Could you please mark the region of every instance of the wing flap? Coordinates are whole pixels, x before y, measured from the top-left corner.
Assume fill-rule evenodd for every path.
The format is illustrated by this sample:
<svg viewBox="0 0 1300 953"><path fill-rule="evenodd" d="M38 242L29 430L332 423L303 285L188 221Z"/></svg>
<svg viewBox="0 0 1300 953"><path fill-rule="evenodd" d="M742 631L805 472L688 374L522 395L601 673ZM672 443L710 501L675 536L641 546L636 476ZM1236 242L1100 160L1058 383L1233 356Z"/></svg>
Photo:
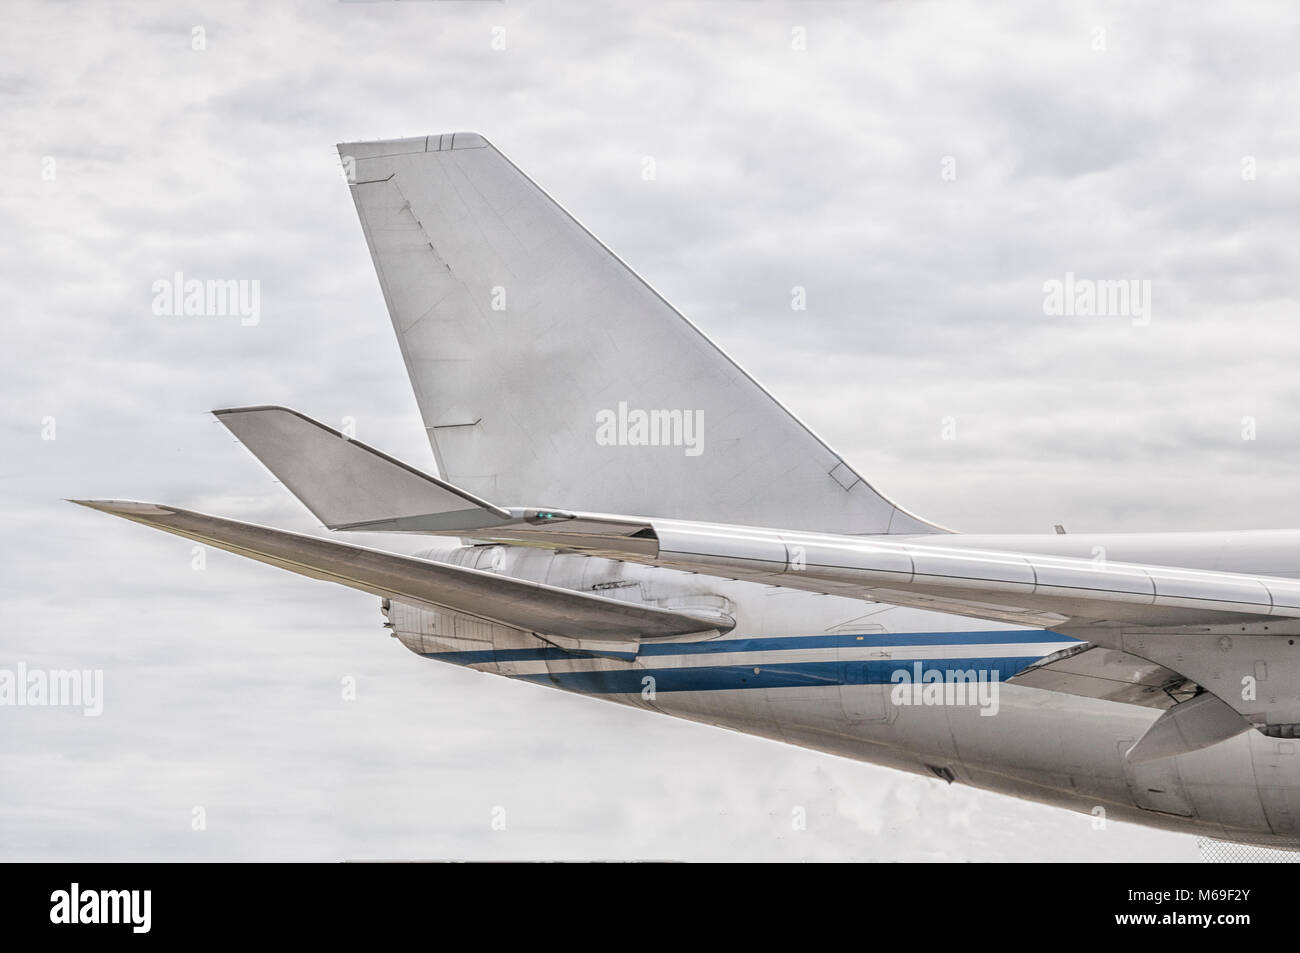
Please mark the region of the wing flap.
<svg viewBox="0 0 1300 953"><path fill-rule="evenodd" d="M1151 661L1114 649L1090 643L1082 643L1052 654L1013 676L1009 681L1028 687L1155 708L1167 709L1196 692L1196 686L1179 673Z"/></svg>
<svg viewBox="0 0 1300 953"><path fill-rule="evenodd" d="M1251 729L1251 723L1232 707L1212 693L1206 692L1166 710L1126 754L1127 761L1137 764L1183 754L1212 746Z"/></svg>

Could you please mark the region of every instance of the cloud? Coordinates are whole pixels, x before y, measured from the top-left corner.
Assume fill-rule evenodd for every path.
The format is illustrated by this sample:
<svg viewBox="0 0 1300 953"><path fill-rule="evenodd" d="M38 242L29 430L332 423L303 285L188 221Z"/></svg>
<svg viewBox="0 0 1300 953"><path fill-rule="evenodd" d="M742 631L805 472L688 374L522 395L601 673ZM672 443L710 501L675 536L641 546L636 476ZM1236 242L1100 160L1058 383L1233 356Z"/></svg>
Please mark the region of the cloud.
<svg viewBox="0 0 1300 953"><path fill-rule="evenodd" d="M216 17L120 1L91 7L21 3L0 45L6 255L0 267L7 333L1 360L5 540L1 604L7 658L106 669L108 703L101 720L25 710L0 735L0 822L8 858L550 857L838 858L923 859L1043 858L1044 843L1093 859L1187 857L1191 840L1134 828L1122 838L1093 836L1085 818L418 661L385 637L372 599L215 554L195 572L190 545L60 503L63 495L157 499L310 532L315 523L205 412L242 403L286 403L331 423L355 417L360 438L420 467L432 461L332 145L339 141L466 129L482 131L889 494L918 513L967 530L1250 528L1300 524L1292 483L1296 338L1297 74L1288 12L1249 4L1205 11L1106 4L1061 11L1034 4L632 4L232 4ZM1045 317L1043 283L1065 274L1152 281L1152 324ZM175 274L260 281L262 322L152 315L151 283ZM358 702L340 701L339 679L359 678ZM809 807L808 830L788 829L795 804ZM508 807L508 833L489 829L495 805ZM792 286L806 287L809 311L791 312ZM190 830L193 807L207 807L208 830ZM1258 440L1240 440L1243 416L1257 419ZM957 441L938 439L946 416L957 420ZM656 159L656 181L641 179L644 157Z"/></svg>

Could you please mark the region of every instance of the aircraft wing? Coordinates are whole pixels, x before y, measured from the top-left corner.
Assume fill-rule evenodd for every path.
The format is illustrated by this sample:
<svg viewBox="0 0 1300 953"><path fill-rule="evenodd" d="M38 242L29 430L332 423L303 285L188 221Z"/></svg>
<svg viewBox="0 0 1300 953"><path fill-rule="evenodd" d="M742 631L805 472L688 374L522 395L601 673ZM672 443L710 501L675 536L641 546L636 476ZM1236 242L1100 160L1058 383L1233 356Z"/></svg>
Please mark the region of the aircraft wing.
<svg viewBox="0 0 1300 953"><path fill-rule="evenodd" d="M922 539L838 536L647 519L642 529L623 537L568 541L567 546L608 553L627 546L621 558L714 575L1051 629L1093 643L1076 655L1052 657L1017 681L1030 687L1166 709L1128 754L1130 761L1141 762L1198 750L1253 728L1273 737L1300 738L1300 658L1294 645L1300 636L1300 581L1290 578L991 550L960 550L929 545ZM525 526L503 525L487 531L492 538L536 543L549 532L564 532L564 519Z"/></svg>
<svg viewBox="0 0 1300 953"><path fill-rule="evenodd" d="M654 520L635 539L653 542L653 553L644 559L655 564L807 590L1049 628L1114 627L1157 627L1277 622L1300 619L1300 579L995 550L959 550L928 545L916 539L836 536ZM563 532L563 525L531 526L524 531L508 526L488 531L491 538L535 537L547 528ZM618 547L619 540L601 539L601 547Z"/></svg>
<svg viewBox="0 0 1300 953"><path fill-rule="evenodd" d="M337 510L332 501L348 499L356 473L381 485L372 488L379 500L389 478L417 489L402 508L385 515L383 505L368 507L366 518L325 520L338 528L414 532L565 549L722 577L1051 629L1088 643L1044 660L1016 677L1019 683L1048 690L1166 709L1131 756L1138 761L1196 749L1252 727L1282 737L1300 736L1300 699L1289 686L1300 683L1300 657L1293 646L1300 635L1300 579L1054 555L1048 553L935 545L933 538L843 535L549 509L495 507L282 408L251 408L218 415L317 515ZM331 461L329 466L311 468L312 459Z"/></svg>
<svg viewBox="0 0 1300 953"><path fill-rule="evenodd" d="M1300 619L1300 580L1266 576L1024 552L939 546L924 537L854 536L569 511L548 506L499 507L389 457L293 411L275 406L216 411L220 420L330 528L459 536L499 542L561 548L776 585L1041 627L1131 626L1160 627Z"/></svg>
<svg viewBox="0 0 1300 953"><path fill-rule="evenodd" d="M599 644L626 643L707 633L728 628L721 619L639 605L482 571L197 513L174 507L141 502L74 500L79 504L313 578L337 583L375 595L447 609L544 635Z"/></svg>

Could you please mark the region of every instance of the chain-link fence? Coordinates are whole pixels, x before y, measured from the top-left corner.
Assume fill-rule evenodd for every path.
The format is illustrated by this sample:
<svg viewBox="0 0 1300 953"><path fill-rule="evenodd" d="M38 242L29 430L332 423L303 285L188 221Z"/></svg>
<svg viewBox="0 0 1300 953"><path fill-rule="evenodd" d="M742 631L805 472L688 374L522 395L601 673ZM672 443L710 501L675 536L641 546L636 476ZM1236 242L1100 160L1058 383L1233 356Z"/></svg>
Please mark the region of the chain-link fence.
<svg viewBox="0 0 1300 953"><path fill-rule="evenodd" d="M1202 863L1300 863L1300 850L1285 850L1203 838L1197 838Z"/></svg>

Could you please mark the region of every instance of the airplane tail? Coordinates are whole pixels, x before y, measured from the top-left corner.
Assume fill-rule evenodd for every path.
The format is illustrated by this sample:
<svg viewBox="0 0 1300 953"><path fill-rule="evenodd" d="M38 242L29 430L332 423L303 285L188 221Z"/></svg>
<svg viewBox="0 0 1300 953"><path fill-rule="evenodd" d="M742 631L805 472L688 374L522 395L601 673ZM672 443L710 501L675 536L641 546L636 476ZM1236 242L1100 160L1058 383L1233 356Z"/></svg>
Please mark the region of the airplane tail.
<svg viewBox="0 0 1300 953"><path fill-rule="evenodd" d="M580 508L584 511L858 534L945 532L890 502L479 134L453 134L338 145L353 197L441 476L472 495L508 506L533 505Z"/></svg>

